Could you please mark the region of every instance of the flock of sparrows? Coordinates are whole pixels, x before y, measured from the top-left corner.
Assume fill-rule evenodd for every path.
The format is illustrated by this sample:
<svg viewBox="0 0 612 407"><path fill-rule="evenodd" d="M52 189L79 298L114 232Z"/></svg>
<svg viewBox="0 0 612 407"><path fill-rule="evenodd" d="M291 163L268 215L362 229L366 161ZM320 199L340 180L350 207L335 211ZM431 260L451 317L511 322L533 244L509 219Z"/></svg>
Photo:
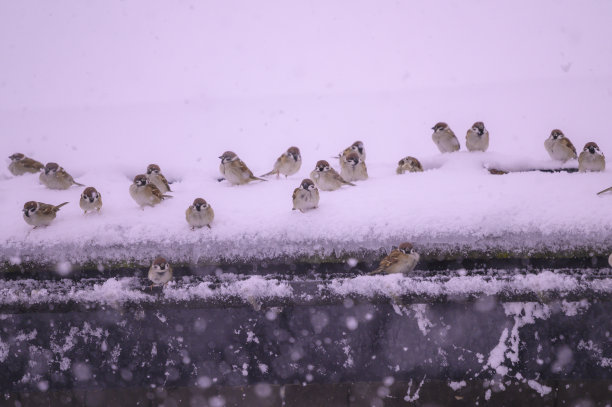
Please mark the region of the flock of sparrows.
<svg viewBox="0 0 612 407"><path fill-rule="evenodd" d="M319 160L308 178L304 179L292 193L293 210L306 211L319 207L320 191L335 191L344 185L355 186L354 182L368 179L365 148L361 141L356 141L335 157L340 160L340 174L325 160ZM297 173L301 167L302 159L298 147L291 147L276 160L271 171L259 177L255 176L243 161L233 151L227 151L220 156L221 161L219 169L223 177L218 181L226 180L233 185L240 185L255 181L267 181L263 178L272 175L288 177ZM544 146L552 159L563 162L578 158L580 172L603 171L605 167L605 157L595 142L587 143L578 157L574 146L561 130L555 129L545 141ZM9 170L14 176L29 173L40 173L39 181L50 189L66 190L73 185L85 186L75 181L58 163L50 162L45 165L20 153L16 153L10 156ZM172 191L159 166L150 163L145 174L136 175L129 189L130 195L141 208L158 204L172 196L166 194ZM405 242L383 259L374 273L406 273L412 271L418 262L419 256L410 243ZM50 225L60 208L69 202L54 205L33 201L24 203L23 216L26 223L35 227ZM186 211L186 220L191 229L206 227L210 228L214 218L214 209L202 198L196 198ZM459 140L446 123L440 122L433 127L432 139L442 154L460 150ZM469 151L487 151L489 144L489 133L482 122L475 122L466 135L466 146ZM166 284L172 277L172 269L166 260L160 257L153 262L149 271L149 279L155 284ZM82 192L79 203L84 212L102 210L102 195L93 187L86 187ZM407 155L398 162L396 173L422 172L423 168L418 159ZM611 186L598 194L612 190Z"/></svg>

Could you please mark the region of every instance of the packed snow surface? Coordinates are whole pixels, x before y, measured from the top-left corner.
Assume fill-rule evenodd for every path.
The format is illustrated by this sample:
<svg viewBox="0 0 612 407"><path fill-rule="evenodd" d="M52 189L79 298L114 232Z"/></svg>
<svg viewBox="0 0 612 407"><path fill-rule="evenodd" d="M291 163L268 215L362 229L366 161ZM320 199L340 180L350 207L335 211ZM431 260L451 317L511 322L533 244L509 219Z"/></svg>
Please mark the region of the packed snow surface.
<svg viewBox="0 0 612 407"><path fill-rule="evenodd" d="M553 128L561 128L580 152L586 142L595 141L612 158L612 136L606 124L612 107L612 27L608 24L612 3L528 2L488 5L479 2L320 4L316 7L272 1L257 5L235 4L173 4L111 1L92 8L70 0L62 6L8 1L0 5L0 135L0 156L5 160L0 171L0 259L7 261L12 257L37 260L148 259L160 254L172 261L240 257L264 257L388 248L408 239L420 250L457 245L474 248L566 248L588 246L600 250L612 247L612 194L597 196L596 192L612 185L612 163L604 173L545 173L526 170L577 166L575 159L563 165L551 161L542 144ZM320 207L307 213L292 212L291 193L322 158L340 169L334 156L357 139L365 143L369 179L333 192L321 192ZM57 161L82 184L96 187L105 202L100 214L83 215L78 203L82 187L56 192L39 184L37 175L13 176L8 172L8 156L19 151L42 162ZM277 157L293 144L302 150L303 163L298 175L240 186L217 181L220 154L227 150L235 151L257 176L270 171ZM157 163L171 183L174 198L141 211L127 192L132 179L151 163ZM30 199L53 204L69 201L49 228L33 230L22 219L21 208ZM189 230L183 213L197 196L211 203L216 216L211 229ZM431 127L438 121L447 121L463 145L459 153L440 154L431 139ZM483 121L492 135L488 153L465 152L465 133L475 121ZM395 175L397 161L407 155L417 157L426 169L423 173ZM490 175L487 168L516 171L506 175Z"/></svg>

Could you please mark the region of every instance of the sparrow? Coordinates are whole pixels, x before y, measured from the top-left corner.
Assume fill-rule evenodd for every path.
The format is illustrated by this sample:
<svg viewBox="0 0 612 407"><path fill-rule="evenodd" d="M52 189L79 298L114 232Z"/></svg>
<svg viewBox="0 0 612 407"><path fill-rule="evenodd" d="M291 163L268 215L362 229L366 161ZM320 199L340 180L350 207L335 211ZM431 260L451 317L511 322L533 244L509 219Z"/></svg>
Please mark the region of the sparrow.
<svg viewBox="0 0 612 407"><path fill-rule="evenodd" d="M396 174L403 174L406 172L423 172L423 168L420 162L415 158L410 156L406 156L398 162L398 166L396 170Z"/></svg>
<svg viewBox="0 0 612 407"><path fill-rule="evenodd" d="M358 152L352 152L348 154L341 156L340 160L341 170L340 175L347 181L354 181L365 180L368 178L367 169L364 161L360 159Z"/></svg>
<svg viewBox="0 0 612 407"><path fill-rule="evenodd" d="M267 181L267 180L254 176L250 169L246 165L233 151L225 151L219 158L222 160L219 168L221 173L227 181L234 185L240 185L256 180Z"/></svg>
<svg viewBox="0 0 612 407"><path fill-rule="evenodd" d="M173 270L169 263L162 257L157 257L152 264L148 272L148 279L152 282L151 289L154 285L157 286L165 286L172 278Z"/></svg>
<svg viewBox="0 0 612 407"><path fill-rule="evenodd" d="M148 179L150 183L154 184L162 193L172 192L170 188L169 184L167 180L161 172L160 167L156 164L150 164L147 168L146 174Z"/></svg>
<svg viewBox="0 0 612 407"><path fill-rule="evenodd" d="M142 209L146 206L154 206L158 204L163 200L167 198L173 198L169 195L165 195L153 184L148 182L146 175L140 174L135 177L132 184L130 186L129 191L131 196Z"/></svg>
<svg viewBox="0 0 612 407"><path fill-rule="evenodd" d="M482 122L479 121L474 123L472 127L467 131L466 138L466 147L470 152L475 151L480 151L484 152L488 149L489 143L489 133Z"/></svg>
<svg viewBox="0 0 612 407"><path fill-rule="evenodd" d="M293 202L293 206L292 210L298 210L301 212L312 209L317 209L319 202L319 192L311 179L305 178L307 179L303 179L299 187L294 190L292 197Z"/></svg>
<svg viewBox="0 0 612 407"><path fill-rule="evenodd" d="M440 151L441 153L445 153L457 151L461 148L458 140L453 131L449 128L447 124L443 122L439 122L431 129L435 131L432 135L432 139Z"/></svg>
<svg viewBox="0 0 612 407"><path fill-rule="evenodd" d="M188 223L192 230L206 226L210 229L211 228L210 224L214 218L214 212L212 208L204 199L200 198L196 198L193 202L193 204L187 208L185 215Z"/></svg>
<svg viewBox="0 0 612 407"><path fill-rule="evenodd" d="M33 159L27 157L21 153L16 153L8 157L12 161L9 165L9 170L13 175L17 176L22 175L26 173L38 173L44 168L43 164Z"/></svg>
<svg viewBox="0 0 612 407"><path fill-rule="evenodd" d="M56 214L62 206L63 206L69 203L67 202L62 203L57 206L40 202L32 201L24 203L23 212L23 217L26 223L33 226L36 228L40 226L49 226L56 217Z"/></svg>
<svg viewBox="0 0 612 407"><path fill-rule="evenodd" d="M101 195L94 187L86 187L81 196L79 203L80 207L86 214L88 210L89 211L95 211L99 212L102 206L102 202Z"/></svg>
<svg viewBox="0 0 612 407"><path fill-rule="evenodd" d="M61 167L57 163L49 162L44 166L44 172L40 174L39 178L40 182L49 188L52 189L64 190L69 188L73 185L82 186L86 186L74 181L73 177L69 174Z"/></svg>
<svg viewBox="0 0 612 407"><path fill-rule="evenodd" d="M565 137L562 131L558 129L554 129L544 143L544 145L551 158L551 159L561 161L564 163L571 159L576 159L577 157L576 149L569 139Z"/></svg>
<svg viewBox="0 0 612 407"><path fill-rule="evenodd" d="M605 156L600 150L597 144L593 142L588 142L584 147L578 158L580 172L595 171L605 171Z"/></svg>
<svg viewBox="0 0 612 407"><path fill-rule="evenodd" d="M349 154L352 152L356 152L359 156L360 160L365 161L366 155L366 153L364 147L363 142L359 141L355 141L352 145L346 148L338 157L340 158Z"/></svg>
<svg viewBox="0 0 612 407"><path fill-rule="evenodd" d="M279 178L279 174L283 174L286 177L294 174L298 172L301 166L302 162L300 151L297 147L291 147L277 159L273 167L273 170L261 176L263 177L268 176L274 174Z"/></svg>
<svg viewBox="0 0 612 407"><path fill-rule="evenodd" d="M412 244L408 242L403 242L398 248L391 251L391 253L381 260L378 268L370 274L377 274L382 273L386 274L397 273L408 273L414 270L420 258L419 254L414 250Z"/></svg>
<svg viewBox="0 0 612 407"><path fill-rule="evenodd" d="M318 161L314 170L310 173L310 177L319 189L325 191L333 191L339 189L343 185L349 185L354 186L356 185L345 180L332 168L328 162L324 160Z"/></svg>

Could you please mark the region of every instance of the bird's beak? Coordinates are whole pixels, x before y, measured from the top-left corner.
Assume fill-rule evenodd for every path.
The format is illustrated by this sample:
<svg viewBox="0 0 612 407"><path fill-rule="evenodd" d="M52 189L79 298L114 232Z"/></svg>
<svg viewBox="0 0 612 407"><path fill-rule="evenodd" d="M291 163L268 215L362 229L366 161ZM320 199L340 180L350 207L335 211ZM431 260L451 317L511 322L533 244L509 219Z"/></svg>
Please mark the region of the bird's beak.
<svg viewBox="0 0 612 407"><path fill-rule="evenodd" d="M92 204L94 202L94 198L92 197L90 197L89 200Z"/></svg>
<svg viewBox="0 0 612 407"><path fill-rule="evenodd" d="M219 156L218 158L223 160L224 158L224 156Z"/></svg>
<svg viewBox="0 0 612 407"><path fill-rule="evenodd" d="M29 211L27 209L23 209L23 212L26 217L29 217Z"/></svg>

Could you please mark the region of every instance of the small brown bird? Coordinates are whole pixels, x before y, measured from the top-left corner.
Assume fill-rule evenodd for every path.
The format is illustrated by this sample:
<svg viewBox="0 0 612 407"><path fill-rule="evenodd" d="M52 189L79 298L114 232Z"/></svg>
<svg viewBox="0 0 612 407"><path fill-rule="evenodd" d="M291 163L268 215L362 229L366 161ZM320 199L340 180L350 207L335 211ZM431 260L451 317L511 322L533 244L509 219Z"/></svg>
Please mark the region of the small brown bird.
<svg viewBox="0 0 612 407"><path fill-rule="evenodd" d="M345 180L332 168L328 162L324 160L318 161L314 170L310 173L310 177L318 188L324 191L333 191L339 189L343 185L355 186L356 185Z"/></svg>
<svg viewBox="0 0 612 407"><path fill-rule="evenodd" d="M489 131L485 128L484 123L479 121L474 123L471 129L468 130L466 136L466 146L469 152L476 151L480 151L484 152L488 149L489 143Z"/></svg>
<svg viewBox="0 0 612 407"><path fill-rule="evenodd" d="M146 174L148 179L150 183L154 184L162 193L172 192L169 185L168 181L162 173L160 167L156 164L150 164L147 168Z"/></svg>
<svg viewBox="0 0 612 407"><path fill-rule="evenodd" d="M579 172L585 172L590 171L597 172L605 170L605 157L599 148L597 144L593 142L588 142L590 143L586 143L583 149L578 158L579 164Z"/></svg>
<svg viewBox="0 0 612 407"><path fill-rule="evenodd" d="M298 172L301 166L302 162L300 151L297 147L291 147L277 159L274 165L273 170L261 176L263 177L268 176L274 174L279 178L279 174L283 174L286 177L294 174Z"/></svg>
<svg viewBox="0 0 612 407"><path fill-rule="evenodd" d="M439 122L431 129L435 131L432 135L432 139L438 148L441 153L447 153L457 151L460 149L460 145L459 141L453 132L445 122Z"/></svg>
<svg viewBox="0 0 612 407"><path fill-rule="evenodd" d="M44 166L44 172L40 174L39 178L40 182L46 186L51 189L64 190L69 188L73 185L82 186L86 186L75 181L74 181L73 177L69 174L61 167L57 163L49 162Z"/></svg>
<svg viewBox="0 0 612 407"><path fill-rule="evenodd" d="M159 204L162 200L173 197L169 195L165 195L153 184L148 182L147 175L141 174L135 177L132 184L130 186L129 191L131 196L142 209L146 206L154 206Z"/></svg>
<svg viewBox="0 0 612 407"><path fill-rule="evenodd" d="M317 209L319 202L319 191L315 186L312 180L307 178L303 179L299 187L295 189L292 195L293 206L292 210L298 210L302 212L312 209Z"/></svg>
<svg viewBox="0 0 612 407"><path fill-rule="evenodd" d="M210 229L211 228L210 224L214 218L214 212L212 208L204 199L200 198L196 198L193 202L193 204L187 208L186 213L186 219L188 223L192 230L206 226Z"/></svg>
<svg viewBox="0 0 612 407"><path fill-rule="evenodd" d="M79 203L80 207L84 211L85 215L88 211L95 211L99 212L102 206L102 202L101 195L94 187L86 187L81 196Z"/></svg>
<svg viewBox="0 0 612 407"><path fill-rule="evenodd" d="M415 158L410 156L406 156L398 162L398 166L396 170L396 174L403 174L406 172L423 172L423 168L419 160Z"/></svg>
<svg viewBox="0 0 612 407"><path fill-rule="evenodd" d="M346 148L339 156L339 158L340 158L349 154L352 152L356 152L359 156L360 160L365 162L366 156L366 154L363 142L359 141L355 141L352 145Z"/></svg>
<svg viewBox="0 0 612 407"><path fill-rule="evenodd" d="M23 217L26 223L35 227L36 228L42 226L44 227L49 226L56 217L56 214L62 206L63 206L69 203L67 202L62 203L57 206L40 202L33 201L29 201L24 204L23 211Z"/></svg>
<svg viewBox="0 0 612 407"><path fill-rule="evenodd" d="M148 278L152 283L151 289L154 285L157 286L164 286L172 279L173 273L172 267L170 265L163 257L157 257L152 264L148 272Z"/></svg>
<svg viewBox="0 0 612 407"><path fill-rule="evenodd" d="M361 160L357 152L351 152L350 154L344 155L340 158L341 171L340 174L345 180L350 182L355 181L366 180L368 177L367 168L365 162Z"/></svg>
<svg viewBox="0 0 612 407"><path fill-rule="evenodd" d="M392 250L391 253L381 260L378 268L370 274L377 274L382 273L386 274L397 273L408 273L414 270L420 258L419 254L413 249L413 245L408 242L400 244L399 248Z"/></svg>
<svg viewBox="0 0 612 407"><path fill-rule="evenodd" d="M576 149L570 140L566 137L562 131L558 129L553 129L548 139L545 140L544 145L551 158L551 159L560 161L564 163L571 159L576 159L577 157Z"/></svg>
<svg viewBox="0 0 612 407"><path fill-rule="evenodd" d="M11 159L11 163L9 165L9 170L13 175L18 176L22 175L26 173L37 173L44 169L44 165L36 160L27 157L21 153L16 153L8 157Z"/></svg>
<svg viewBox="0 0 612 407"><path fill-rule="evenodd" d="M250 169L246 165L233 151L225 151L219 158L222 160L219 168L221 173L228 182L234 185L241 185L255 180L266 181L267 180L254 176Z"/></svg>

